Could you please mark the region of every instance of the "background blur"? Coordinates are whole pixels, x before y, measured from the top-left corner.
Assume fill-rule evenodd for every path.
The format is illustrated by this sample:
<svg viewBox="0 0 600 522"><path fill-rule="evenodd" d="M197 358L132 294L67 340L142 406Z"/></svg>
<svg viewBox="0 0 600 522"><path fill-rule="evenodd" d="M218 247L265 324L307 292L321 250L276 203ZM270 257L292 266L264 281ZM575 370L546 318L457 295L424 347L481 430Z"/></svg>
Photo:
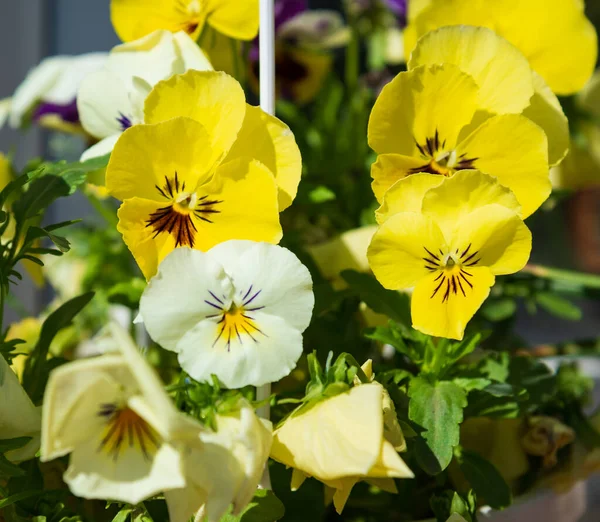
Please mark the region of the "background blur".
<svg viewBox="0 0 600 522"><path fill-rule="evenodd" d="M95 51L107 51L119 42L110 23L108 0L0 0L0 99L10 96L29 70L44 57L59 54L78 54ZM576 268L600 273L600 189L589 189L563 200L550 212L538 212L530 222L534 238L533 261L562 268ZM524 311L520 314L518 331L533 344L554 343L569 339L600 339L600 300L578 302L584 312L584 320L580 322L562 321L540 312L532 317ZM13 151L17 167L22 167L27 159L37 156L47 156L49 140L62 140L61 136L52 136L36 127L26 131L16 131L6 127L0 130L0 152ZM49 219L55 222L71 218L79 218L89 211L84 201L70 197L52 210L53 214ZM23 284L18 287L22 300L33 313L38 312L44 299L31 285ZM63 150L62 158L71 155L73 159L78 157L77 143L65 141L64 146L60 142L53 142L53 150ZM600 29L600 0L588 0L588 15ZM312 0L311 7L339 8L341 0Z"/></svg>

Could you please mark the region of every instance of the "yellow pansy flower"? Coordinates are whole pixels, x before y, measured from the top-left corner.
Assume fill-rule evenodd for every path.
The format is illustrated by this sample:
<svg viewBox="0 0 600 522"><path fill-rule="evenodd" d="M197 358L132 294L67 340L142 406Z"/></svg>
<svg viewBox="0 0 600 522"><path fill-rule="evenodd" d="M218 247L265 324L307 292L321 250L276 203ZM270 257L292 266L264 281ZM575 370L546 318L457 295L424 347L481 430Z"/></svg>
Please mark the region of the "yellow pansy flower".
<svg viewBox="0 0 600 522"><path fill-rule="evenodd" d="M405 51L408 58L415 47L418 39L429 32L442 26L469 25L490 28L516 46L526 56L534 70L541 75L555 93L563 95L573 94L583 87L592 74L597 59L597 35L595 29L584 13L584 2L580 0L493 0L430 0L427 4L423 2L419 9L409 11L410 23L405 32Z"/></svg>
<svg viewBox="0 0 600 522"><path fill-rule="evenodd" d="M275 431L271 453L273 459L294 469L292 477L292 490L297 490L307 477L314 477L326 485L326 501L333 501L337 512L341 513L355 484L363 479L389 492L397 492L393 478L411 478L415 476L398 454L392 442L388 441L384 429L384 388L377 382L352 387L349 391L320 402L306 411L291 416Z"/></svg>
<svg viewBox="0 0 600 522"><path fill-rule="evenodd" d="M257 35L259 23L259 9L258 0L111 0L111 19L116 32L121 39L126 42L140 38L158 29L164 29L172 32L185 31L194 39L198 38L206 24L227 36L242 40L251 40Z"/></svg>
<svg viewBox="0 0 600 522"><path fill-rule="evenodd" d="M110 194L124 202L119 211L119 229L146 277L154 276L159 262L176 247L185 246L205 251L217 244L230 239L244 239L277 243L282 235L277 212L290 205L295 196L301 173L301 157L293 135L286 125L257 108L246 104L244 94L238 82L224 73L190 71L158 84L145 101L145 124L129 128L117 142L107 168L106 185Z"/></svg>
<svg viewBox="0 0 600 522"><path fill-rule="evenodd" d="M368 258L374 274L385 288L397 290L414 287L411 304L413 328L433 336L462 339L466 325L489 294L497 275L511 274L523 268L528 260L531 248L531 234L519 215L519 205L510 192L491 177L476 171L464 171L438 185L440 179L428 174L416 174L397 183L386 195L387 210L382 217L387 217L375 235L368 250Z"/></svg>
<svg viewBox="0 0 600 522"><path fill-rule="evenodd" d="M453 26L437 29L422 37L412 54L408 66L409 70L422 65L450 64L455 65L474 79L478 87L478 113L475 119L481 123L492 114L521 113L545 130L548 140L549 164L556 165L563 160L569 148L569 123L557 98L546 84L541 76L533 71L524 55L512 44L489 29L480 27L464 26Z"/></svg>
<svg viewBox="0 0 600 522"><path fill-rule="evenodd" d="M370 147L380 155L372 168L373 188L378 201L382 203L385 192L400 179L422 172L448 177L461 170L476 169L498 178L501 183L513 191L523 208L523 214L526 218L546 200L550 193L547 137L541 128L520 114L501 114L485 118L482 124L478 116L482 104L478 87L474 79L453 64L418 66L410 71L401 73L383 89L375 104L369 121L368 136Z"/></svg>

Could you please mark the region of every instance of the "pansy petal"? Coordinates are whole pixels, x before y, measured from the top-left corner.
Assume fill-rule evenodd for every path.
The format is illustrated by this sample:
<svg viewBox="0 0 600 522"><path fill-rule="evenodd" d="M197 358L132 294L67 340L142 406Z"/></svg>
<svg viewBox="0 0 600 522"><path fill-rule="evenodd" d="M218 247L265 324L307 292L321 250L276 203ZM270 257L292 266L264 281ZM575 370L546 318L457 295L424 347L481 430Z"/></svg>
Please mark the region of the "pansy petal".
<svg viewBox="0 0 600 522"><path fill-rule="evenodd" d="M454 65L447 64L440 66L418 67L408 72L401 73L391 82L384 87L374 106L369 122L368 137L370 147L379 154L390 153L418 156L418 146L423 147L430 140L438 139L442 147L454 148L461 129L470 122L477 108L477 86L474 80Z"/></svg>
<svg viewBox="0 0 600 522"><path fill-rule="evenodd" d="M127 93L127 87L121 78L106 68L90 74L81 83L77 97L77 107L81 123L85 130L95 138L102 139L119 133L131 126L132 112L132 107L130 99ZM127 123L126 127L123 122Z"/></svg>
<svg viewBox="0 0 600 522"><path fill-rule="evenodd" d="M460 70L472 77L479 87L478 98L478 108L497 114L519 113L527 106L534 91L530 65L525 57L515 46L489 29L481 27L461 26L453 26L438 29L427 34L421 38L411 56L409 69L424 65L451 64L458 66Z"/></svg>
<svg viewBox="0 0 600 522"><path fill-rule="evenodd" d="M180 116L188 117L202 124L208 133L213 151L212 162L217 161L228 152L236 139L245 117L246 108L245 95L239 83L233 77L221 72L191 70L182 75L176 75L157 84L147 98L145 104L145 123L156 123Z"/></svg>
<svg viewBox="0 0 600 522"><path fill-rule="evenodd" d="M232 38L243 40L251 40L257 36L259 24L259 4L258 0L246 0L242 2L238 0L206 0L206 9L208 13L208 24L218 31Z"/></svg>
<svg viewBox="0 0 600 522"><path fill-rule="evenodd" d="M78 361L58 368L51 373L45 393L44 400L45 411L43 416L41 461L53 460L70 452L80 443L90 439L91 435L102 428L102 418L97 415L103 403L109 403L119 396L121 386L109 376L112 372L130 375L124 363L119 356L106 356L102 358Z"/></svg>
<svg viewBox="0 0 600 522"><path fill-rule="evenodd" d="M487 297L495 281L495 277L488 267L471 267L464 273L460 271L450 272L434 272L428 275L417 284L413 292L411 302L412 327L424 333L434 336L461 340L468 322L473 316Z"/></svg>
<svg viewBox="0 0 600 522"><path fill-rule="evenodd" d="M369 477L380 478L414 478L414 474L400 456L391 443L386 440L384 440L381 447L381 452L378 460L369 472Z"/></svg>
<svg viewBox="0 0 600 522"><path fill-rule="evenodd" d="M438 255L439 250L446 250L446 241L441 231L432 219L419 213L406 212L396 214L384 222L374 236L368 251L368 259L373 272L381 284L388 289L398 290L412 287L421 279L429 273L426 260Z"/></svg>
<svg viewBox="0 0 600 522"><path fill-rule="evenodd" d="M215 320L204 321L186 333L178 343L179 361L183 369L196 380L209 383L214 373L227 388L240 388L248 385L259 386L271 382L275 382L288 375L295 367L298 359L302 353L302 333L281 318L257 311L245 313L233 319Z"/></svg>
<svg viewBox="0 0 600 522"><path fill-rule="evenodd" d="M105 156L107 154L111 153L120 137L122 133L118 133L100 140L99 142L85 150L82 154L80 159L81 163L94 158ZM88 180L90 180L90 176L88 176Z"/></svg>
<svg viewBox="0 0 600 522"><path fill-rule="evenodd" d="M460 248L469 248L470 260L463 265L467 269L472 266L488 266L495 275L511 274L520 270L527 264L531 249L531 233L520 217L513 211L501 205L494 204L482 207L465 216L460 222L456 229L452 244Z"/></svg>
<svg viewBox="0 0 600 522"><path fill-rule="evenodd" d="M190 17L180 1L174 0L111 0L110 7L112 24L119 38L125 42L139 39L157 30L162 29L174 32L187 28Z"/></svg>
<svg viewBox="0 0 600 522"><path fill-rule="evenodd" d="M402 212L415 212L417 213L421 211L424 197L429 190L443 183L445 178L442 176L426 173L417 173L395 182L385 194L382 205L377 209L375 215L378 223L383 223L386 219L395 214ZM388 165L388 159L395 160L396 155L384 155L379 157L378 163L383 167Z"/></svg>
<svg viewBox="0 0 600 522"><path fill-rule="evenodd" d="M190 518L194 517L198 511L207 501L207 494L202 488L188 482L184 488L164 491L164 497L167 504L170 522L189 522Z"/></svg>
<svg viewBox="0 0 600 522"><path fill-rule="evenodd" d="M560 103L556 96L544 81L540 75L534 72L533 76L535 92L530 101L530 105L523 111L523 115L541 127L546 134L548 141L548 148L549 162L550 166L555 166L561 162L568 153L570 144L569 125L568 120L564 113Z"/></svg>
<svg viewBox="0 0 600 522"><path fill-rule="evenodd" d="M155 125L137 125L124 132L114 147L106 172L106 185L111 195L120 200L137 197L156 201L165 204L174 193L176 183L180 186L184 183L188 191L192 190L200 183L209 177L213 166L212 151L209 135L201 124L189 118L175 118Z"/></svg>
<svg viewBox="0 0 600 522"><path fill-rule="evenodd" d="M422 202L422 209L423 213L433 218L443 231L447 238L452 236L462 219L477 209L487 205L494 204L502 205L520 215L521 207L512 191L499 183L498 179L477 171L465 170L457 173L423 195Z"/></svg>
<svg viewBox="0 0 600 522"><path fill-rule="evenodd" d="M277 199L277 187L272 173L262 163L246 158L240 158L221 165L209 183L197 188L198 196L219 201L214 207L217 212L195 221L199 231L195 248L205 251L222 242L232 239L244 239L274 243L278 243L282 236Z"/></svg>
<svg viewBox="0 0 600 522"><path fill-rule="evenodd" d="M217 245L209 251L211 257L220 263L231 276L238 291L236 298L238 303L248 310L256 309L263 313L274 315L282 318L295 328L302 332L306 329L311 319L314 300L312 289L312 279L309 271L291 251L276 245L246 241L229 241Z"/></svg>
<svg viewBox="0 0 600 522"><path fill-rule="evenodd" d="M130 198L125 201L118 210L119 221L117 229L123 235L123 239L131 252L144 276L148 279L156 273L159 264L176 246L176 241L173 235L168 233L157 234L148 222L152 215L158 211L161 204L156 202L139 198Z"/></svg>
<svg viewBox="0 0 600 522"><path fill-rule="evenodd" d="M327 481L349 476L366 475L378 459L383 432L382 397L380 384L365 384L352 388L347 392L321 402L304 413L289 418L274 434L271 458L288 466L299 469L308 475Z"/></svg>
<svg viewBox="0 0 600 522"><path fill-rule="evenodd" d="M398 154L382 154L377 157L377 161L371 166L372 188L378 202L385 206L384 197L387 192L396 182L409 176L415 172L420 172L421 169L428 164L427 160L417 158ZM420 207L414 210L408 208L403 211L419 211ZM437 175L438 183L442 181ZM423 180L426 178L419 178Z"/></svg>
<svg viewBox="0 0 600 522"><path fill-rule="evenodd" d="M462 142L457 147L457 157L467 157L475 169L498 178L499 182L513 191L522 207L523 216L528 217L547 199L551 191L548 160L548 144L546 136L542 129L522 115L501 115L491 117Z"/></svg>
<svg viewBox="0 0 600 522"><path fill-rule="evenodd" d="M219 312L222 308L216 308L222 300L224 307L229 307L231 302L231 290L229 281L223 268L209 254L187 248L178 248L169 254L160 264L157 275L151 279L140 300L140 313L151 338L166 349L176 351L176 346L185 333L207 317Z"/></svg>
<svg viewBox="0 0 600 522"><path fill-rule="evenodd" d="M98 451L98 438L93 438L83 442L72 452L68 469L64 476L65 481L74 495L82 498L111 499L132 504L136 504L163 491L184 487L186 483L182 468L182 454L170 445L162 444L151 459L135 448L127 448L122 451L117 459L103 451Z"/></svg>
<svg viewBox="0 0 600 522"><path fill-rule="evenodd" d="M258 107L247 105L245 116L241 129L236 140L225 161L245 156L258 160L272 171L279 189L279 205L281 212L290 206L296 195L302 171L302 163L301 154L292 132L287 125L278 119L264 112Z"/></svg>

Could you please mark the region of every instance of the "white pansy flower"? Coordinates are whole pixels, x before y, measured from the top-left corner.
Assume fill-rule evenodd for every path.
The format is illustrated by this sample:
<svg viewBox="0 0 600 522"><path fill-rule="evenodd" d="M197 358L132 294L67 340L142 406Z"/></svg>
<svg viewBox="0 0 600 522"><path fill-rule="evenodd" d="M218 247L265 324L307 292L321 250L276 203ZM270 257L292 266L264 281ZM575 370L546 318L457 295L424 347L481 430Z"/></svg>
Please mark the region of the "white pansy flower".
<svg viewBox="0 0 600 522"><path fill-rule="evenodd" d="M107 53L90 53L77 56L56 56L44 59L40 64L31 70L15 92L10 102L8 121L11 127L18 128L25 123L24 118L33 111L37 110L33 117L42 118L54 115L69 123L76 123L76 111L75 102L79 86L84 77L88 74L98 70L105 64Z"/></svg>
<svg viewBox="0 0 600 522"><path fill-rule="evenodd" d="M0 440L24 437L31 437L31 441L21 448L8 452L4 455L13 462L19 462L33 458L39 448L40 443L41 415L39 409L35 407L26 392L21 385L16 375L9 366L4 357L0 354Z"/></svg>
<svg viewBox="0 0 600 522"><path fill-rule="evenodd" d="M12 98L6 98L1 100L0 101L0 128L2 128L8 120L10 113L11 106L12 102Z"/></svg>
<svg viewBox="0 0 600 522"><path fill-rule="evenodd" d="M208 381L213 373L230 389L251 385L258 386L281 379L290 373L302 353L302 333L310 322L314 300L311 276L306 267L287 249L271 244L235 240L222 243L205 252L183 248L176 249L166 257L159 267L157 275L150 282L141 298L140 313L150 336L165 348L177 352L182 368L198 381Z"/></svg>
<svg viewBox="0 0 600 522"><path fill-rule="evenodd" d="M158 30L136 41L116 46L111 52L104 68L86 77L82 83L78 93L77 104L81 122L85 130L100 141L83 154L82 161L111 152L121 133L133 125L143 123L144 101L154 85L176 74L181 74L191 69L202 70L212 70L212 66L203 52L193 40L183 31L174 34L165 30Z"/></svg>
<svg viewBox="0 0 600 522"><path fill-rule="evenodd" d="M70 464L63 478L75 495L84 498L112 499L135 504L162 491L184 487L186 483L183 467L183 450L188 447L188 440L197 441L202 427L190 418L177 411L165 392L157 375L145 361L125 331L114 325L109 329L118 351L90 359L71 362L53 371L49 379L44 399L42 426L41 460L48 461L70 453Z"/></svg>
<svg viewBox="0 0 600 522"><path fill-rule="evenodd" d="M255 493L269 455L272 441L272 424L267 420L259 419L247 401L241 400L237 411L224 415L216 415L217 432L201 432L202 449L190 451L185 460L186 475L188 484L186 488L165 492L165 499L168 505L171 522L186 522L195 513L197 520L219 521L226 512L230 505L233 505L233 514L237 515L245 509Z"/></svg>

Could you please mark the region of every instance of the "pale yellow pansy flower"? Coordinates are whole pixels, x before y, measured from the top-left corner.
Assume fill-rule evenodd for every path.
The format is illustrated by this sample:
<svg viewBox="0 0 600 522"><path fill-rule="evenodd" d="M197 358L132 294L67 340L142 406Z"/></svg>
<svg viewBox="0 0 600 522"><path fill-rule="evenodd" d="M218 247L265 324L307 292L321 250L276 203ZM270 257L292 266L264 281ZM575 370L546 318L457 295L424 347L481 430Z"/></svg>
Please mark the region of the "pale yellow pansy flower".
<svg viewBox="0 0 600 522"><path fill-rule="evenodd" d="M257 35L259 24L259 7L258 0L111 0L111 19L116 32L121 39L126 42L140 38L158 29L163 29L175 32L182 30L189 34L195 40L199 37L206 24L224 35L241 40L251 40Z"/></svg>
<svg viewBox="0 0 600 522"><path fill-rule="evenodd" d="M462 170L477 169L498 179L500 183L512 190L522 206L525 218L534 212L549 196L550 191L547 138L543 130L521 114L503 114L492 116L481 122L475 117L482 103L476 81L453 64L418 66L410 71L401 73L383 89L373 108L369 122L368 134L369 144L379 155L377 161L372 167L373 187L377 199L381 204L384 195L397 181L418 173L427 173L440 177L449 177Z"/></svg>
<svg viewBox="0 0 600 522"><path fill-rule="evenodd" d="M354 485L361 480L365 480L387 491L396 492L393 478L412 478L414 475L395 450L393 444L386 439L384 431L383 387L376 382L353 387L349 391L321 401L306 411L293 414L275 430L271 458L293 469L292 490L298 489L307 477L313 477L327 485L326 500L332 500L337 512L341 513Z"/></svg>
<svg viewBox="0 0 600 522"><path fill-rule="evenodd" d="M0 355L0 440L24 437L31 437L30 441L21 448L5 453L6 458L14 462L19 462L31 459L35 456L40 446L41 420L41 411L35 407L28 395L19 382L19 380L2 355Z"/></svg>
<svg viewBox="0 0 600 522"><path fill-rule="evenodd" d="M474 121L480 124L492 115L499 114L521 113L545 130L548 140L548 155L550 165L557 165L565 156L569 147L569 126L568 121L557 98L540 75L532 70L525 56L509 42L489 29L480 27L464 26L452 26L438 29L423 36L419 41L410 58L408 65L409 70L422 65L435 65L450 64L455 65L474 79L478 87L478 111L475 116Z"/></svg>
<svg viewBox="0 0 600 522"><path fill-rule="evenodd" d="M409 9L410 23L405 32L405 48L408 57L416 45L418 39L434 29L445 26L470 25L490 28L516 46L526 56L534 70L541 75L555 93L563 95L573 94L583 87L593 72L597 56L597 35L592 23L585 17L583 0L495 0L491 2L487 0L429 0L412 13Z"/></svg>
<svg viewBox="0 0 600 522"><path fill-rule="evenodd" d="M270 421L258 418L248 401L242 400L238 405L238 409L230 413L216 416L216 432L203 431L200 435L201 449L189 451L185 460L186 488L164 492L169 511L172 522L185 522L196 513L196 519L211 522L218 522L232 504L232 515L237 515L245 509L255 493L268 458L272 441L272 426Z"/></svg>
<svg viewBox="0 0 600 522"><path fill-rule="evenodd" d="M72 362L52 371L44 396L41 454L41 461L49 461L70 453L70 464L63 478L75 495L84 498L110 499L136 504L165 490L185 487L186 481L183 466L182 440L196 441L202 427L190 418L177 411L165 392L159 378L147 364L124 330L112 325L111 333L118 351L89 359Z"/></svg>
<svg viewBox="0 0 600 522"><path fill-rule="evenodd" d="M368 258L374 274L385 288L397 290L414 287L411 302L412 323L415 329L433 336L462 339L466 325L487 297L497 275L511 274L522 269L527 262L531 249L531 234L520 216L520 206L512 194L495 179L476 171L463 171L439 184L439 179L429 174L415 174L395 184L386 195L387 217L375 235L368 250Z"/></svg>

